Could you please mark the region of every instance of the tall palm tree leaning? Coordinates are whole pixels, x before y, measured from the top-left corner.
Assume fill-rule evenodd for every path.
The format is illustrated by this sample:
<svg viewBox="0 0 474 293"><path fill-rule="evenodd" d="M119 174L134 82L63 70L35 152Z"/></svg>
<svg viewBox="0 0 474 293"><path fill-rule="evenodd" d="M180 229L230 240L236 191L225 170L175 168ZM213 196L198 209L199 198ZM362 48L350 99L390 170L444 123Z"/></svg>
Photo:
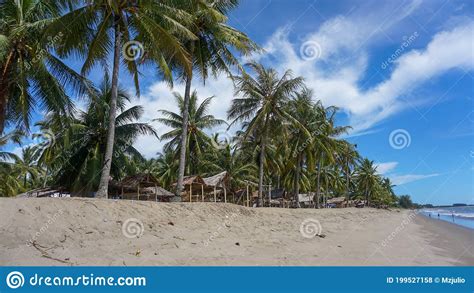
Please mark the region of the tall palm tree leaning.
<svg viewBox="0 0 474 293"><path fill-rule="evenodd" d="M97 63L105 64L109 55L113 54L113 65L111 83L112 90L109 108L109 115L107 141L104 157L104 164L96 197L108 198L108 186L114 145L119 73L121 60L125 63L128 70L134 79L137 95L139 95L138 70L139 62L150 61L156 63L160 68L167 79L171 80L169 68L165 57L173 55L175 59L184 67L185 71L189 71L189 58L181 43L172 33L177 33L186 38L193 38L192 34L182 25L188 16L185 12L177 8L174 0L148 1L135 1L83 0L78 2L72 10L61 17L49 31L53 35L66 29L71 31L56 43L56 50L61 57L67 56L74 52L78 55L86 58L82 68L82 74L86 75ZM145 55L141 56L141 48L145 51ZM131 43L132 40L138 43Z"/></svg>
<svg viewBox="0 0 474 293"><path fill-rule="evenodd" d="M286 106L292 94L294 94L303 87L303 78L299 77L293 78L290 70L286 71L280 78L274 69L268 69L257 63L249 63L248 65L256 74L255 78L245 74L241 76L234 76L236 91L236 95L241 95L244 97L234 99L228 112L228 118L233 120L231 125L239 121L248 123L244 137L245 140L249 135L255 135L259 137L259 145L260 149L259 160L259 181L258 186L259 206L263 205L263 184L264 170L265 150L269 134L270 128L277 129L286 121L301 129L305 128L287 112Z"/></svg>
<svg viewBox="0 0 474 293"><path fill-rule="evenodd" d="M247 35L227 25L227 13L238 5L239 0L189 0L182 8L192 15L193 19L191 24L190 29L197 39L185 40L184 45L190 55L192 68L199 74L203 82L207 79L210 73L215 76L220 72L225 72L231 76L231 67L234 66L241 69L238 61L230 49L232 49L243 54L249 54L257 49L257 45L250 40ZM189 104L193 74L192 70L182 74L185 82L183 126L181 136L182 145L181 143L177 185L173 201L180 201L186 164L186 153Z"/></svg>

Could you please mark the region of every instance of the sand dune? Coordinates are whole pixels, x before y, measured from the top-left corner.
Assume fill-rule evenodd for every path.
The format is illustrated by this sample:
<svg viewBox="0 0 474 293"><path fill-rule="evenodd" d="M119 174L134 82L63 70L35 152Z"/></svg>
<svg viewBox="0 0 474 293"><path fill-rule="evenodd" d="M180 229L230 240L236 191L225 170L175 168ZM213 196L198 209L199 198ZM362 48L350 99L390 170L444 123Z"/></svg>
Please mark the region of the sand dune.
<svg viewBox="0 0 474 293"><path fill-rule="evenodd" d="M472 244L474 239L472 231L444 223L440 225L428 219L424 219L410 211L398 210L393 211L370 209L288 209L266 208L253 209L230 204L200 203L189 203L172 204L163 203L72 198L68 199L0 199L0 265L203 265L415 265L474 265Z"/></svg>

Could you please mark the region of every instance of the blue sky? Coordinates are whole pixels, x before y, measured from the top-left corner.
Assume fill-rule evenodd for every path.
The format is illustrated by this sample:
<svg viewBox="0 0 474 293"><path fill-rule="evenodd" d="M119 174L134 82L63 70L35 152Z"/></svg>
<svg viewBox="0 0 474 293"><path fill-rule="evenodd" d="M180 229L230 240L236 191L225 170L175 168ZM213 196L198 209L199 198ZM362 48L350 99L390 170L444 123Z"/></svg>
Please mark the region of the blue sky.
<svg viewBox="0 0 474 293"><path fill-rule="evenodd" d="M449 204L456 202L474 203L474 43L474 1L413 0L407 1L366 1L242 0L240 7L231 14L229 20L232 25L245 32L265 49L265 53L250 57L282 72L291 68L296 75L301 75L326 106L335 105L341 108L339 123L352 126L353 130L348 137L351 142L356 143L361 154L375 161L380 172L389 177L398 185L395 189L398 194L410 194L415 201L422 203ZM132 103L145 105L144 121L150 121L158 116L157 109L176 110L168 87L146 68L141 79L143 96ZM198 80L194 83L201 98L216 95L210 111L217 117L223 118L233 96L232 84L224 75L215 80L209 80L204 87ZM152 137L141 137L136 145L146 156L151 157L165 144ZM133 88L129 78L122 73L121 84ZM96 81L103 74L96 70L89 76ZM183 93L183 85L177 84L173 90ZM78 68L80 61L69 60L73 67ZM161 125L155 124L160 134L166 131Z"/></svg>

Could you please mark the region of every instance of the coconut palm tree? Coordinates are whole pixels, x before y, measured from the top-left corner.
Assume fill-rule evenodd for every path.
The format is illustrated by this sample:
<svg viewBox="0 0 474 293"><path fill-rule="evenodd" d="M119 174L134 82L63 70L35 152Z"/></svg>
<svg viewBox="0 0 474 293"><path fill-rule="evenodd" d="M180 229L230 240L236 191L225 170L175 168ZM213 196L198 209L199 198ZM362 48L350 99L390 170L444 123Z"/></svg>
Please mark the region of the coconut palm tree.
<svg viewBox="0 0 474 293"><path fill-rule="evenodd" d="M88 98L89 102L85 111L80 111L68 129L63 130L62 140L58 143L63 145L64 149L56 160L59 164L55 176L55 183L80 194L88 194L97 188L100 183L99 178L101 174L105 159L103 155L108 143L108 128L109 116L108 108L113 94L113 88L106 74L99 89L95 90L95 95ZM143 107L135 106L127 109L126 104L130 102L131 98L127 92L118 87L117 106L119 113L115 120L115 133L114 162L111 166L111 173L115 179L120 179L122 175L121 168L126 164L127 158L134 157L142 159L140 154L133 144L139 135L157 135L154 129L149 124L136 122L143 115Z"/></svg>
<svg viewBox="0 0 474 293"><path fill-rule="evenodd" d="M163 116L155 120L172 129L160 137L161 140L169 140L164 146L165 151L171 150L179 154L182 146L185 145L186 152L187 156L191 158L186 167L188 174L195 174L200 167L200 163L207 148L212 148L212 143L211 139L203 130L208 129L227 123L223 120L217 119L212 115L208 114L210 104L214 97L208 97L199 105L197 91L194 91L190 98L189 105L187 109L187 113L185 112L186 108L184 99L179 93L173 93L180 112L176 113L166 110L159 110L159 113ZM187 139L183 141L181 136L183 128L187 129ZM188 118L186 123L185 115Z"/></svg>
<svg viewBox="0 0 474 293"><path fill-rule="evenodd" d="M106 198L108 194L108 185L111 168L115 142L115 125L118 97L118 84L121 60L133 78L138 96L139 95L138 68L139 62L150 61L157 64L169 81L171 72L166 61L166 57L173 56L188 72L190 67L188 55L175 34L189 38L195 37L183 25L188 15L183 11L176 8L176 1L168 0L156 1L152 0L144 1L81 0L74 6L72 10L64 15L48 30L51 35L63 30L65 24L70 32L55 45L59 56L68 56L73 53L85 58L81 73L86 74L98 63L106 63L109 55L113 55L111 84L112 84L108 117L107 140L100 182L96 196ZM146 55L140 56L142 50L146 50Z"/></svg>
<svg viewBox="0 0 474 293"><path fill-rule="evenodd" d="M358 186L365 194L365 200L368 207L370 198L374 196L376 193L379 182L379 177L377 173L377 168L374 164L374 162L366 158L361 161L361 163L357 169L357 182Z"/></svg>
<svg viewBox="0 0 474 293"><path fill-rule="evenodd" d="M299 77L293 78L291 71L286 71L280 78L274 69L268 69L257 63L249 63L248 66L257 73L255 78L245 74L233 77L236 83L236 95L241 95L244 97L234 99L228 112L228 118L233 120L232 124L242 120L248 122L245 132L245 137L250 134L255 135L259 138L260 153L259 158L259 205L262 205L262 199L264 171L265 150L269 139L270 129L276 129L282 126L284 122L290 123L296 127L303 129L302 125L287 112L286 106L292 94L298 91L303 85L303 78Z"/></svg>
<svg viewBox="0 0 474 293"><path fill-rule="evenodd" d="M160 183L168 190L176 180L177 176L176 178L179 163L174 152L170 151L166 151L163 153L159 153L156 162L157 166L156 167L156 171L155 175L156 175Z"/></svg>
<svg viewBox="0 0 474 293"><path fill-rule="evenodd" d="M81 95L85 92L87 84L83 78L68 67L50 51L52 46L58 39L64 37L62 33L46 37L46 28L60 15L62 5L57 1L38 0L34 1L21 0L17 1L0 1L0 8L0 135L8 124L14 124L18 127L29 130L32 112L37 108L41 108L47 111L54 111L63 115L69 114L73 109L73 104L65 92L66 87Z"/></svg>
<svg viewBox="0 0 474 293"><path fill-rule="evenodd" d="M29 146L22 149L22 155L15 160L14 165L22 175L23 177L23 186L26 190L28 187L28 180L31 182L29 187L33 187L32 186L40 173L40 171L37 165L37 154L35 151L34 147Z"/></svg>
<svg viewBox="0 0 474 293"><path fill-rule="evenodd" d="M238 61L233 52L248 54L257 49L257 46L243 33L231 27L227 23L227 13L238 5L239 0L215 0L211 1L191 0L182 8L192 14L192 22L189 28L197 38L186 40L184 45L191 56L191 62L192 70L181 75L185 81L183 126L180 141L186 142L181 145L179 161L179 169L175 200L181 199L180 195L183 187L182 183L185 171L186 161L186 150L188 130L187 131L188 119L187 115L190 102L191 88L193 77L193 70L200 76L203 82L208 78L210 74L216 76L220 72L224 72L231 76L231 68L235 66L241 69Z"/></svg>
<svg viewBox="0 0 474 293"><path fill-rule="evenodd" d="M22 189L22 186L18 169L14 168L13 161L20 159L16 154L3 150L8 143L13 143L20 144L21 139L24 135L23 131L16 130L6 134L0 135L0 197L5 197L12 196Z"/></svg>

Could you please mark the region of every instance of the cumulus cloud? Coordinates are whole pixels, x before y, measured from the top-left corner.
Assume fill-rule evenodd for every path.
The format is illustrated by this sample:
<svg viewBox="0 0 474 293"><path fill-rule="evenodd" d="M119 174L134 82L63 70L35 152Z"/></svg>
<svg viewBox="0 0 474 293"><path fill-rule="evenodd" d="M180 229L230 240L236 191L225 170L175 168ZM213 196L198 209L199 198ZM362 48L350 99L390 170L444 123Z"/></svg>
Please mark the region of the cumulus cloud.
<svg viewBox="0 0 474 293"><path fill-rule="evenodd" d="M423 50L410 50L405 47L399 58L394 61L395 67L388 78L369 88L364 88L359 84L364 79L369 60L368 40L364 39L368 32L366 28L353 20L340 17L327 21L317 32L310 34L302 44L291 43L289 38L290 30L286 28L279 29L269 40L266 45L267 54L259 59L266 61L281 71L291 69L298 75L305 77L307 85L315 91L317 98L327 105L335 105L341 108L348 114L351 124L356 132L367 130L386 118L396 113L407 106L406 101L402 98L428 80L453 69L473 70L474 66L472 36L474 32L474 22L465 23L447 31L438 32Z"/></svg>
<svg viewBox="0 0 474 293"><path fill-rule="evenodd" d="M371 60L372 46L380 45L385 35L398 30L401 21L413 13L420 5L421 1L416 0L403 5L396 3L388 3L379 10L369 14L363 9L350 15L338 15L328 19L313 31L294 40L294 33L292 25L279 28L263 44L265 53L251 57L282 72L290 68L297 75L304 76L307 86L314 90L315 97L325 104L338 106L347 115L349 124L353 127L352 136L372 132L377 124L413 104L421 103L422 99L418 99L412 95L408 103L406 96L429 80L454 69L472 70L474 66L472 36L474 32L474 22L470 20L459 23L449 29L439 31L420 49L414 50L409 46L404 48L393 62L393 68L383 72L388 77L368 87L362 82L367 79L366 72ZM199 81L195 81L193 87L197 89L200 97L217 96L210 107L211 114L223 119L234 95L232 82L224 75L215 80L209 80L204 87ZM175 110L174 101L171 96L171 91L163 82L157 82L150 87L139 103L145 106L145 117L150 121L158 116L157 109ZM136 146L148 156L161 150L162 143L153 138L140 138ZM184 85L176 85L173 91L184 92ZM161 134L166 130L163 126L153 123Z"/></svg>

